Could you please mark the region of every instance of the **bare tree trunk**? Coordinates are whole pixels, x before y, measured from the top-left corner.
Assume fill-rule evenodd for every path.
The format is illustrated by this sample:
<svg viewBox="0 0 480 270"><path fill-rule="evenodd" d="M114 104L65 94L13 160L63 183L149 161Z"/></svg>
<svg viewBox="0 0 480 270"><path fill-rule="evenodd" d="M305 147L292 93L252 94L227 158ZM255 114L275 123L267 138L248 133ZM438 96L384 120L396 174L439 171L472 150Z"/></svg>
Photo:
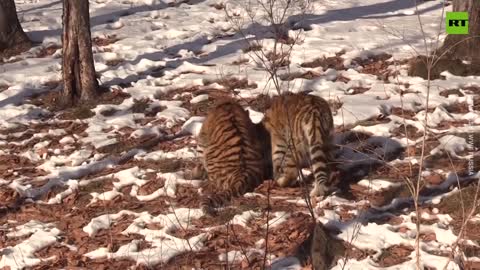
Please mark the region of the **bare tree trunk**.
<svg viewBox="0 0 480 270"><path fill-rule="evenodd" d="M15 5L14 0L1 0L0 3L0 53L8 55L24 51L31 47L31 42L23 30L18 19Z"/></svg>
<svg viewBox="0 0 480 270"><path fill-rule="evenodd" d="M469 15L469 35L462 35L456 34L447 36L441 49L439 50L442 52L447 52L448 58L455 59L466 60L471 61L476 64L480 64L480 55L479 51L480 45L480 1L476 0L453 0L453 11L457 12L468 11Z"/></svg>
<svg viewBox="0 0 480 270"><path fill-rule="evenodd" d="M64 104L73 104L79 102L93 101L98 94L98 83L96 79L94 66L90 28L89 1L85 0L64 0L63 13L63 34L62 38L63 46L63 77L64 87L62 96Z"/></svg>

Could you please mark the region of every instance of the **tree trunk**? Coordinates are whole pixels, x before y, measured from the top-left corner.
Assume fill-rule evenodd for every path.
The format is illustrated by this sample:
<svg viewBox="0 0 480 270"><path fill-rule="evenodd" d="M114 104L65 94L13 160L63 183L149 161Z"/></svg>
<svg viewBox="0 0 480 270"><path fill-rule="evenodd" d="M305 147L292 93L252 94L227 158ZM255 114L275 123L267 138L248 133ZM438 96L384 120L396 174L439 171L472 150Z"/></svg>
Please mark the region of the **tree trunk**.
<svg viewBox="0 0 480 270"><path fill-rule="evenodd" d="M456 34L447 36L441 49L440 52L445 52L448 58L472 61L472 64L480 64L480 55L479 51L480 45L480 0L453 0L453 11L457 12L468 11L469 15L469 35L464 35Z"/></svg>
<svg viewBox="0 0 480 270"><path fill-rule="evenodd" d="M14 0L1 0L0 3L0 53L6 56L27 50L31 47L31 42L23 30L18 19L15 5Z"/></svg>
<svg viewBox="0 0 480 270"><path fill-rule="evenodd" d="M85 102L94 100L98 94L98 84L96 79L94 66L90 28L89 4L89 0L64 0L63 13L63 34L62 38L63 52L63 77L64 87L62 96L64 104L73 104L79 102Z"/></svg>

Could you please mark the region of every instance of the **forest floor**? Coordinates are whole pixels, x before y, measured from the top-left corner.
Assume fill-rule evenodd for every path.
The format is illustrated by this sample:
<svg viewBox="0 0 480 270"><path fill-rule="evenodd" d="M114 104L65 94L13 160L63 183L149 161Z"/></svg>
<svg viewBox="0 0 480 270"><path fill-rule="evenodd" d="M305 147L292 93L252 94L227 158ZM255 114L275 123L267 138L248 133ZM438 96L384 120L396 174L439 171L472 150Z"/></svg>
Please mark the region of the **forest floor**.
<svg viewBox="0 0 480 270"><path fill-rule="evenodd" d="M479 110L480 79L474 76L460 77L445 73L428 88L426 79L407 76L408 62L415 50L423 51L423 40L418 25L415 6L408 1L342 1L314 1L314 14L306 18L301 41L291 53L290 69L281 69L281 81L292 92L307 90L328 100L334 113L338 162L341 189L326 198L312 200L313 208L309 209L304 199L305 187L280 188L268 179L253 192L234 200L214 217L204 216L198 207L200 180L188 180L188 173L198 161L195 138L207 109L218 99L226 96L236 98L248 110L253 121L261 121L267 99L274 91L266 73L255 63L252 49L267 49L273 41L258 27L245 27L246 31L262 42L264 48L253 48L231 26L222 10L224 2L216 0L178 2L129 0L125 1L102 0L90 1L95 67L101 84L111 90L102 94L95 103L73 108L57 108L56 99L61 88L61 0L16 0L20 20L26 32L37 44L29 51L0 61L0 269L109 269L122 267L134 269L312 269L307 252L313 224L310 211L347 250L338 256L332 269L415 269L415 236L420 235L420 255L425 269L480 269L480 216L476 199L478 183L478 153L470 150L471 145L479 146L480 123ZM425 33L435 38L442 6L435 0L419 4ZM418 183L420 187L418 218L407 182ZM159 142L144 150L137 148L141 143L158 138ZM167 139L183 131L194 134ZM426 116L428 120L427 137L423 138ZM425 151L422 171L420 167L422 147Z"/></svg>

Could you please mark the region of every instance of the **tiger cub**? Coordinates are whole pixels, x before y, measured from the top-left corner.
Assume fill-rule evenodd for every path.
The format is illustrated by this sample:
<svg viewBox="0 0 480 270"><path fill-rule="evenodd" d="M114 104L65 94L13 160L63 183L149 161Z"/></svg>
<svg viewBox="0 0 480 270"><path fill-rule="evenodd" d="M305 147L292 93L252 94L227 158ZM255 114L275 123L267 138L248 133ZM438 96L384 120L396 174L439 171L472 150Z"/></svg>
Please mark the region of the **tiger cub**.
<svg viewBox="0 0 480 270"><path fill-rule="evenodd" d="M270 108L267 109L263 122L271 137L271 153L273 165L273 176L278 185L282 187L289 185L297 179L298 175L297 164L300 168L311 167L313 171L314 181L314 186L310 193L310 196L324 196L327 190L326 184L330 179L330 171L328 163L333 161L333 154L332 143L334 129L333 118L329 105L326 100L320 97L301 93L298 94L288 93L283 95L277 96L272 99Z"/></svg>
<svg viewBox="0 0 480 270"><path fill-rule="evenodd" d="M203 165L192 174L202 174L202 170L207 171L203 175L209 178L207 184L214 193L201 201L201 208L208 214L213 214L215 207L219 207L232 198L251 191L264 181L267 173L265 158L269 156L269 150L263 142L270 143L268 132L260 125L254 125L251 121L248 113L237 103L231 100L227 100L220 103L208 112L197 139L198 146L197 150L202 159Z"/></svg>

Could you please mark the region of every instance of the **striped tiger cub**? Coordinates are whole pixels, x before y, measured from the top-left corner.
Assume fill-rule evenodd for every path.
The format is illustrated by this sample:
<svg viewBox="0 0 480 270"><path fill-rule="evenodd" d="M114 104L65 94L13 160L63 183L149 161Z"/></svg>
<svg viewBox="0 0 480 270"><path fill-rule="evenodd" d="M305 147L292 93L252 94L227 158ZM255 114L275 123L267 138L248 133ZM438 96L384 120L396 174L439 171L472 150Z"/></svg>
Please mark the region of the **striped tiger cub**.
<svg viewBox="0 0 480 270"><path fill-rule="evenodd" d="M197 168L194 174L202 175L202 169L206 170L207 184L213 193L201 201L201 208L208 214L214 214L214 208L222 206L233 197L240 196L247 192L251 192L265 179L267 172L265 159L268 155L263 140L269 144L269 135L262 125L254 125L251 121L248 113L236 101L228 100L220 103L208 112L197 139L198 146L197 150L202 159L203 165L201 169Z"/></svg>
<svg viewBox="0 0 480 270"><path fill-rule="evenodd" d="M321 97L300 93L298 94L289 93L272 98L271 106L267 109L263 122L271 137L271 153L273 165L273 176L278 185L282 187L288 186L297 179L298 175L297 165L302 168L311 166L314 178L314 186L310 193L311 197L320 196L324 196L327 190L326 184L330 179L330 171L328 163L333 160L333 152L332 143L334 128L332 113L328 103Z"/></svg>

